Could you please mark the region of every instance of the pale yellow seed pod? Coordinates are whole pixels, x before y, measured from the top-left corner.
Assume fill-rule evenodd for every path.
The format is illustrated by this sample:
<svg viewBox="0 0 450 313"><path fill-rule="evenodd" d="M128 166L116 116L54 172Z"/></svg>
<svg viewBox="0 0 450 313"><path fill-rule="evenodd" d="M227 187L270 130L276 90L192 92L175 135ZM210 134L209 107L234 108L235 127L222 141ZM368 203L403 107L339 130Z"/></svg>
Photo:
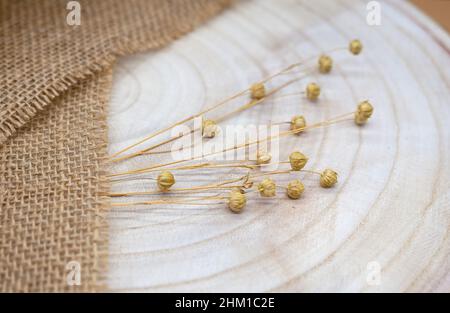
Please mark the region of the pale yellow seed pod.
<svg viewBox="0 0 450 313"><path fill-rule="evenodd" d="M243 193L239 190L232 190L229 197L228 206L231 211L235 213L241 213L246 204L246 198L245 193Z"/></svg>
<svg viewBox="0 0 450 313"><path fill-rule="evenodd" d="M175 183L175 179L172 173L168 171L164 171L160 173L157 178L157 184L158 186L161 191L168 191L172 185L173 186Z"/></svg>
<svg viewBox="0 0 450 313"><path fill-rule="evenodd" d="M275 182L271 179L270 178L266 178L262 180L258 186L258 191L259 191L261 196L264 197L274 197L276 194L276 186Z"/></svg>
<svg viewBox="0 0 450 313"><path fill-rule="evenodd" d="M306 95L308 99L314 101L318 99L321 90L319 85L315 83L309 83L306 87Z"/></svg>
<svg viewBox="0 0 450 313"><path fill-rule="evenodd" d="M365 124L366 123L368 119L366 118L358 112L355 112L354 121L356 125L360 126Z"/></svg>
<svg viewBox="0 0 450 313"><path fill-rule="evenodd" d="M259 100L265 97L266 93L264 84L262 83L256 83L252 85L250 89L251 89L251 98L257 100Z"/></svg>
<svg viewBox="0 0 450 313"><path fill-rule="evenodd" d="M329 188L333 186L337 183L337 180L338 174L334 171L330 169L326 169L321 173L320 180L320 186L324 188Z"/></svg>
<svg viewBox="0 0 450 313"><path fill-rule="evenodd" d="M257 157L256 164L260 165L262 164L266 164L270 163L271 159L272 158L270 154L266 153L258 153Z"/></svg>
<svg viewBox="0 0 450 313"><path fill-rule="evenodd" d="M333 63L332 58L326 55L321 55L318 62L319 66L319 71L322 73L328 73L331 71Z"/></svg>
<svg viewBox="0 0 450 313"><path fill-rule="evenodd" d="M367 118L370 118L372 115L373 111L373 107L370 103L370 102L366 100L366 101L361 102L358 106L357 110L364 116Z"/></svg>
<svg viewBox="0 0 450 313"><path fill-rule="evenodd" d="M304 187L303 183L299 180L294 180L290 182L289 183L287 187L287 196L292 199L299 199L302 194L304 191Z"/></svg>
<svg viewBox="0 0 450 313"><path fill-rule="evenodd" d="M355 39L356 40L352 40L349 44L349 50L352 54L357 55L361 52L363 47L361 42L359 40Z"/></svg>
<svg viewBox="0 0 450 313"><path fill-rule="evenodd" d="M295 151L296 152L292 152L289 157L290 164L293 171L300 171L306 164L308 160L308 158L303 154L301 152Z"/></svg>
<svg viewBox="0 0 450 313"><path fill-rule="evenodd" d="M359 104L355 113L355 118L354 120L357 125L362 125L366 123L368 119L372 116L373 112L373 107L370 103L370 102L366 100L360 103Z"/></svg>
<svg viewBox="0 0 450 313"><path fill-rule="evenodd" d="M304 116L298 115L296 116L295 116L291 119L290 128L290 129L294 131L297 130L299 131L294 133L298 135L304 131L304 129L306 126L307 125Z"/></svg>
<svg viewBox="0 0 450 313"><path fill-rule="evenodd" d="M215 121L208 119L204 119L202 122L202 136L204 137L211 138L215 137L218 131L217 125Z"/></svg>

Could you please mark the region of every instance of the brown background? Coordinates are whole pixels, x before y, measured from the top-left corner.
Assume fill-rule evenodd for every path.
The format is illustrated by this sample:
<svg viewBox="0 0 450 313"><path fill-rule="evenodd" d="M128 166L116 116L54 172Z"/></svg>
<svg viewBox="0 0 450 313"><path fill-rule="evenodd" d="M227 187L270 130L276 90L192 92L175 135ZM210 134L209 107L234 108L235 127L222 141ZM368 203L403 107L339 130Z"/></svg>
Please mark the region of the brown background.
<svg viewBox="0 0 450 313"><path fill-rule="evenodd" d="M450 33L450 0L411 0L412 4L413 3L425 13L431 17L447 30Z"/></svg>

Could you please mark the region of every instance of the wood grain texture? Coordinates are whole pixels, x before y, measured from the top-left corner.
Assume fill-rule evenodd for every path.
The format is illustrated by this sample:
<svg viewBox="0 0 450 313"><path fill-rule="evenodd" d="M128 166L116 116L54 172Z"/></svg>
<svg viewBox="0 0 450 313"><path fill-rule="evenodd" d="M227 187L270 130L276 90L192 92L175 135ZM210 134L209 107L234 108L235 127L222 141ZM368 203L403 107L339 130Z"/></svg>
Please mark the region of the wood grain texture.
<svg viewBox="0 0 450 313"><path fill-rule="evenodd" d="M322 98L315 104L302 101L300 97L276 97L229 121L234 124L289 120L292 115L303 113L309 121L317 121L353 110L358 101L368 99L375 105L374 117L361 129L350 123L308 132L301 136L282 140L282 158L286 159L290 151L298 148L310 157L310 167L317 168L331 167L339 171L339 183L332 189L320 189L314 176L301 174L307 190L301 200L251 201L243 215L230 214L224 205L207 207L135 208L114 208L110 214L110 265L108 281L111 290L128 291L235 291L239 292L274 291L395 291L450 291L450 161L449 56L450 40L447 34L408 3L397 1L382 2L382 26L366 25L366 1L325 1L285 0L281 1L247 1L239 3L221 16L163 50L127 57L120 61L116 69L109 122L111 153L161 128L211 105L286 65L336 47L346 46L350 39L361 38L365 47L361 56L355 57L341 51L334 56L336 65L331 75L313 74L291 88L291 93L300 90L311 79L323 86ZM229 171L187 173L178 178L181 184L205 183L223 179L233 174ZM170 160L166 155L133 160L115 167L113 171L136 168L153 163ZM145 179L114 186L115 190L149 190L155 183ZM369 284L371 262L377 262L381 268L380 285Z"/></svg>

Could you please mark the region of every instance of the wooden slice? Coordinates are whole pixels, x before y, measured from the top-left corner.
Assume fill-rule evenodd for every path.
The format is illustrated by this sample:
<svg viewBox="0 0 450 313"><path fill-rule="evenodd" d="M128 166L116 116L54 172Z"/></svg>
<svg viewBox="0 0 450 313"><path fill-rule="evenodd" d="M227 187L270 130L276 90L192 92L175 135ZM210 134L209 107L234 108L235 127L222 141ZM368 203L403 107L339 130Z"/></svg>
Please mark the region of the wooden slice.
<svg viewBox="0 0 450 313"><path fill-rule="evenodd" d="M227 125L262 125L290 120L293 115L302 114L312 123L355 110L357 103L367 99L374 105L374 114L367 125L359 128L350 121L325 128L310 130L299 136L291 136L280 141L280 160L286 160L290 152L298 150L309 156L308 169L332 168L339 173L339 182L333 189L320 188L317 175L304 173L274 177L278 184L285 186L290 179L299 178L305 185L305 192L299 200L289 200L280 188L276 200L260 200L254 192L242 214L231 214L224 203L207 206L144 206L114 207L110 214L110 266L107 283L112 290L131 291L224 291L247 292L270 291L450 291L450 190L449 179L450 175L449 36L410 4L402 2L381 2L381 26L370 26L367 22L367 1L313 1L287 0L283 1L244 1L165 49L128 57L121 60L116 69L109 119L111 154L151 133L214 104L288 65L339 47L346 48L350 39L359 38L365 46L360 56L354 56L344 49L332 53L335 68L326 76L313 71L302 80L261 104L221 123L223 129ZM178 187L212 183L245 173L236 169L186 171L175 175ZM170 155L163 154L137 158L117 165L111 171L121 172L172 160ZM155 189L154 172L141 179L113 183L113 191L146 191ZM322 86L322 94L316 103L309 102L301 92L311 80ZM226 108L206 116L213 119L226 112ZM169 138L169 134L154 139L153 143Z"/></svg>

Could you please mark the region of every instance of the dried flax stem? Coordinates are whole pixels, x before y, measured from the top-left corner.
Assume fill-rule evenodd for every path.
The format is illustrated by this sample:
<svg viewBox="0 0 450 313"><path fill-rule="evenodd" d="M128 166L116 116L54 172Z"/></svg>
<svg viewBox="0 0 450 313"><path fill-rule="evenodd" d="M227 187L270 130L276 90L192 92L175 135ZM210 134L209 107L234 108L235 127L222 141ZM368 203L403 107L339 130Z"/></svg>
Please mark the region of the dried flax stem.
<svg viewBox="0 0 450 313"><path fill-rule="evenodd" d="M260 103L264 101L268 97L272 95L286 87L291 84L297 81L302 78L296 78L285 83L275 88L268 92L266 96L260 99L256 100L252 100L235 110L220 117L216 120L217 122L222 121L235 114L251 108ZM109 158L111 162L117 162L129 159L140 155L151 154L149 151L179 139L187 135L183 133L175 137L168 139L144 149L143 149L131 154L116 158L114 158L117 154L117 153ZM140 144L152 138L148 138L141 141L130 147L131 148ZM191 134L201 129L197 127L189 132ZM194 118L202 115L206 111L203 111L195 116ZM172 128L177 126L181 124L177 124L170 128ZM187 120L184 120L185 123L191 120L191 119ZM125 152L126 150L122 151Z"/></svg>
<svg viewBox="0 0 450 313"><path fill-rule="evenodd" d="M224 189L222 190L237 188L243 187L240 185L236 185L232 186L200 186L187 188L183 188L171 189L167 192L155 191L132 192L120 193L110 193L106 196L115 197L133 196L146 195L153 195L166 194L176 192L185 192L190 191L188 192L197 191L205 191L219 189Z"/></svg>
<svg viewBox="0 0 450 313"><path fill-rule="evenodd" d="M112 203L109 205L114 206L119 206L144 205L166 204L173 204L194 205L212 205L209 203L200 203L196 201L201 201L222 200L227 199L227 197L223 197L215 196L209 197L205 196L205 197L192 198L191 200L185 200L187 199L179 200L157 200L143 201L116 203Z"/></svg>
<svg viewBox="0 0 450 313"><path fill-rule="evenodd" d="M332 125L336 123L345 121L350 119L339 119L342 117L349 116L355 112L351 112L341 116L319 123L314 127L312 126L308 126L303 130L310 129L311 129L319 127L324 127ZM171 150L161 150L163 151L159 151L145 152L139 155L163 154L170 153L173 151ZM271 125L288 124L291 122L289 121L285 122L272 123ZM194 144L191 145L186 148L193 148ZM177 150L180 151L184 149L182 149ZM221 151L217 153L224 152L222 151Z"/></svg>
<svg viewBox="0 0 450 313"><path fill-rule="evenodd" d="M249 87L227 98L213 106L198 113L187 118L181 120L161 130L155 132L151 134L137 142L122 149L116 152L109 157L110 160L112 160L119 155L149 140L180 125L190 121L207 113L210 112L239 97L250 91L250 87ZM269 81L278 76L285 74L289 72L295 68L297 68L314 59L314 57L310 57L301 62L294 63L290 65L278 72L274 74L270 75L261 81L257 82L263 84ZM336 48L327 52L331 53L335 51L343 50L345 48ZM119 161L118 159L115 161Z"/></svg>
<svg viewBox="0 0 450 313"><path fill-rule="evenodd" d="M203 157L210 156L226 152L231 150L235 150L247 147L251 145L258 144L265 141L270 141L274 139L280 138L288 135L298 133L308 129L312 129L316 128L331 125L343 121L341 118L351 114L355 114L352 112L337 117L332 119L316 123L299 129L286 131L282 132L275 136L269 136L265 138L254 141L249 142L236 146L224 149L220 151L214 152L208 154L190 158L188 159L179 160L161 164L157 164L149 167L133 170L125 172L108 175L108 177L114 177L133 174L137 174L150 172L160 168L185 162L196 160Z"/></svg>

